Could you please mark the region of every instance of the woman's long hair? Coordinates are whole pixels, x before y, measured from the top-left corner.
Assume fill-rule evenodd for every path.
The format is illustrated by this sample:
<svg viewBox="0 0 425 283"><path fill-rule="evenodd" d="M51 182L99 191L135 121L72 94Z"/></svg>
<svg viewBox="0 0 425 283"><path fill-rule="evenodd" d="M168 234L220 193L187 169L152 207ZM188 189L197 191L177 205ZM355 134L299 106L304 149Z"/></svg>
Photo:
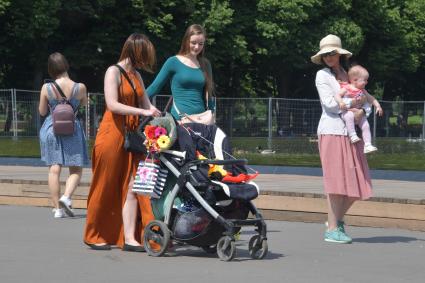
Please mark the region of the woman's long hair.
<svg viewBox="0 0 425 283"><path fill-rule="evenodd" d="M120 61L124 60L128 58L133 66L133 67L141 69L148 72L153 73L156 62L156 58L154 45L152 43L146 35L138 33L133 33L128 37L123 46L119 60Z"/></svg>
<svg viewBox="0 0 425 283"><path fill-rule="evenodd" d="M205 92L208 92L209 97L214 95L214 84L211 71L211 66L209 60L204 56L206 47L204 43L204 46L202 50L197 56L202 72L203 72L206 84L205 85ZM204 35L205 39L207 38L205 29L201 25L197 24L193 24L187 28L182 40L180 49L178 55L184 56L190 52L190 37L193 35Z"/></svg>

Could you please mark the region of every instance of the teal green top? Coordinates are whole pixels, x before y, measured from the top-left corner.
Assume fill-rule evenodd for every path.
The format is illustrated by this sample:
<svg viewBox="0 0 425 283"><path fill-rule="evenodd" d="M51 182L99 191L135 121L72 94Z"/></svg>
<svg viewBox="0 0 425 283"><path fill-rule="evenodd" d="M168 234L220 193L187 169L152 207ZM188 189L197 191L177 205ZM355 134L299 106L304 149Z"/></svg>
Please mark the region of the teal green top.
<svg viewBox="0 0 425 283"><path fill-rule="evenodd" d="M205 78L201 69L190 67L183 63L175 56L174 56L167 59L152 84L148 87L146 91L149 97L151 97L159 93L166 83L170 80L171 87L171 91L174 100L174 104L171 109L171 113L178 121L180 118L174 106L176 106L181 114L185 113L188 114L196 114L204 112L206 110L205 106L204 97ZM209 108L212 109L212 103L208 102Z"/></svg>

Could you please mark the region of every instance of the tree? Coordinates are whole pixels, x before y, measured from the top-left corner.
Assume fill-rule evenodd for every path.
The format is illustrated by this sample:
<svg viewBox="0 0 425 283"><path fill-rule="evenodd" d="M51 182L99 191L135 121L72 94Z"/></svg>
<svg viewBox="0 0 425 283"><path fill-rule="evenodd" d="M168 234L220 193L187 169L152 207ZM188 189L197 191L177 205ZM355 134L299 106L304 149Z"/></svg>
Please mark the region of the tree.
<svg viewBox="0 0 425 283"><path fill-rule="evenodd" d="M317 67L310 62L310 57L317 52L320 39L330 33L340 36L345 48L353 52L353 59L368 68L371 74L370 91L382 92L382 98L390 100L398 96L402 99L421 99L425 89L422 80L424 76L425 16L425 2L414 0L359 0L355 1L335 0L259 0L253 1L231 0L124 0L120 1L112 0L35 0L30 2L22 0L0 0L0 87L39 88L46 73L46 59L51 52L60 51L70 60L72 78L86 83L90 91L102 91L104 70L111 64L117 61L123 42L130 33L138 31L147 34L156 46L159 66L178 51L184 31L192 22L204 25L208 34L206 53L212 63L218 97L248 97L318 98L314 87L314 78ZM283 106L275 110L280 115L291 115L290 111ZM154 75L143 74L147 84L153 79Z"/></svg>

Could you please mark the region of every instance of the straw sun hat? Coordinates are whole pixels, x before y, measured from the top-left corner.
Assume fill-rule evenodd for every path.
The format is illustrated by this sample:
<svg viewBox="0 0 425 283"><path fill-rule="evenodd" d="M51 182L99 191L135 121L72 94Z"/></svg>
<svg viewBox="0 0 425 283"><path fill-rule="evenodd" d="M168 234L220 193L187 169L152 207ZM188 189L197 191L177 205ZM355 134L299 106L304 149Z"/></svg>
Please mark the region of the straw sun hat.
<svg viewBox="0 0 425 283"><path fill-rule="evenodd" d="M352 56L352 53L342 48L341 40L338 36L330 34L320 40L320 50L318 53L311 57L311 61L316 64L321 64L321 55L327 53L334 51L335 51L339 54L348 56L347 57L347 58Z"/></svg>

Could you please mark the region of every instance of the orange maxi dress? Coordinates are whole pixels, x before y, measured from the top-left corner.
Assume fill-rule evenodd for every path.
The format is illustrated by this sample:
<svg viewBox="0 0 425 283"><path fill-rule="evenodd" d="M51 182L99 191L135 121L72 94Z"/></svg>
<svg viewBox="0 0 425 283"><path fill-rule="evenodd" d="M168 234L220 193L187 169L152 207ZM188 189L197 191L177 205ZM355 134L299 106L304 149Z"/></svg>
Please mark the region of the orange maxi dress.
<svg viewBox="0 0 425 283"><path fill-rule="evenodd" d="M87 213L84 237L84 242L88 244L98 244L105 243L122 247L124 242L122 211L127 195L130 178L135 175L138 163L143 156L139 154L133 154L128 152L123 149L124 137L124 123L126 123L127 129L135 128L139 122L136 116L126 116L112 113L109 109L106 109L96 137L95 144L92 153L92 169L93 175L89 194L87 202ZM150 221L154 219L149 198L147 197L138 195L138 218L135 238L142 243L143 235L143 229ZM135 106L135 102L134 93L128 81L121 74L121 85L119 91L119 101L125 105ZM129 76L135 84L137 95L140 97L144 95L143 89L135 74L128 72Z"/></svg>

